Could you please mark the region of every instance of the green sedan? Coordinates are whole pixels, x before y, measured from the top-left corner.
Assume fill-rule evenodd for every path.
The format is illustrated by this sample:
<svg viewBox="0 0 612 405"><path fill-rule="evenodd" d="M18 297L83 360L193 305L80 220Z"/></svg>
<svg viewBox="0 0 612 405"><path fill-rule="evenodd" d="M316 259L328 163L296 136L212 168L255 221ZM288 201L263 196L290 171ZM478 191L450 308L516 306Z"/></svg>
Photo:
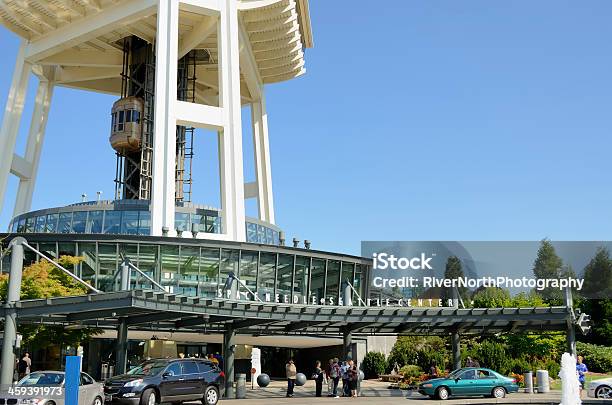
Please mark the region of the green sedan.
<svg viewBox="0 0 612 405"><path fill-rule="evenodd" d="M461 368L450 373L448 377L432 379L421 383L418 388L419 393L434 398L445 400L451 396L490 396L494 398L504 398L507 393L518 392L518 385L514 379L503 376L492 370L484 368Z"/></svg>

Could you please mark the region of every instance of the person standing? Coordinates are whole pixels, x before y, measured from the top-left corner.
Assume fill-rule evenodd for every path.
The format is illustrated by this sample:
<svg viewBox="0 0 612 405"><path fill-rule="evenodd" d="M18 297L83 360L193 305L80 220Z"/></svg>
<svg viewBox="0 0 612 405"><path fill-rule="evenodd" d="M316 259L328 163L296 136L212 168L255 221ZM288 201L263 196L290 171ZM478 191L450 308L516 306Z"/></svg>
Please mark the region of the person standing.
<svg viewBox="0 0 612 405"><path fill-rule="evenodd" d="M315 385L316 389L315 396L317 397L321 397L322 395L322 389L324 377L324 373L321 367L321 362L316 360L315 365L315 369L312 377L315 381Z"/></svg>
<svg viewBox="0 0 612 405"><path fill-rule="evenodd" d="M357 369L357 365L351 360L349 360L349 367L348 371L349 379L349 385L351 397L357 397L357 385L359 377L359 370Z"/></svg>
<svg viewBox="0 0 612 405"><path fill-rule="evenodd" d="M586 365L583 361L583 357L578 355L577 359L576 370L578 377L580 388L580 395L582 398L582 392L584 388L585 382L585 378L586 374L588 371L588 369Z"/></svg>
<svg viewBox="0 0 612 405"><path fill-rule="evenodd" d="M334 358L331 367L330 376L333 382L332 397L339 398L338 393L338 388L339 382L341 375L340 365L338 364L339 360L338 358Z"/></svg>
<svg viewBox="0 0 612 405"><path fill-rule="evenodd" d="M349 376L348 372L350 367L348 361L344 361L341 366L340 368L340 372L343 385L342 386L342 396L345 397L351 396L350 395L349 380Z"/></svg>
<svg viewBox="0 0 612 405"><path fill-rule="evenodd" d="M293 397L294 395L294 389L297 372L296 367L292 359L290 359L286 365L287 388L287 392L286 397Z"/></svg>

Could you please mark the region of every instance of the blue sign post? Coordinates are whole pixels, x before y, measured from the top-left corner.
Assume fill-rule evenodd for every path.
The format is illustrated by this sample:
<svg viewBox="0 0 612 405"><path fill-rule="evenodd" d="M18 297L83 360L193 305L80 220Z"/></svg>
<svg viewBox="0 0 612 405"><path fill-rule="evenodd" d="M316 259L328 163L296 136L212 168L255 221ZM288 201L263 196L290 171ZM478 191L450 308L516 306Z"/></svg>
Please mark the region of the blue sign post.
<svg viewBox="0 0 612 405"><path fill-rule="evenodd" d="M65 405L78 405L78 392L80 383L81 361L81 356L66 356L65 381Z"/></svg>

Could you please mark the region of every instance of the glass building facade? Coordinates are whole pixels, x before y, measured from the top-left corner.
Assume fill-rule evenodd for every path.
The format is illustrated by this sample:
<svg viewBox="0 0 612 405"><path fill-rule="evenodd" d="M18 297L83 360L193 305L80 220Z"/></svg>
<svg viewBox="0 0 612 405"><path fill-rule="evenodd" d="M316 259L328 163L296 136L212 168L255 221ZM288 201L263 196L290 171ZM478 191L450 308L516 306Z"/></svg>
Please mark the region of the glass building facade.
<svg viewBox="0 0 612 405"><path fill-rule="evenodd" d="M151 220L148 201L134 200L89 202L25 213L14 218L9 225L9 233L52 233L85 234L144 235L149 235ZM176 206L175 225L177 232L192 232L217 234L222 232L222 224L219 210L211 208L185 204ZM280 228L270 224L264 223L253 218L247 218L246 223L247 242L278 245Z"/></svg>
<svg viewBox="0 0 612 405"><path fill-rule="evenodd" d="M224 242L179 238L163 238L133 235L119 236L105 235L34 234L24 235L32 246L51 258L67 255L82 257L82 262L70 270L96 288L106 292L120 290L120 267L123 257L129 258L136 267L160 284L169 293L207 298L219 298L227 293L224 287L231 272L235 275L264 302L283 302L299 304L337 305L343 293L342 288L348 282L354 287L352 298L354 306L359 304L356 293L363 298L367 297L367 279L371 262L358 257L280 246L268 246L260 244ZM155 289L151 282L137 272L131 271L131 289ZM25 266L39 259L36 254L26 249ZM255 299L240 286L241 299L250 300ZM3 271L8 271L10 255L2 261Z"/></svg>

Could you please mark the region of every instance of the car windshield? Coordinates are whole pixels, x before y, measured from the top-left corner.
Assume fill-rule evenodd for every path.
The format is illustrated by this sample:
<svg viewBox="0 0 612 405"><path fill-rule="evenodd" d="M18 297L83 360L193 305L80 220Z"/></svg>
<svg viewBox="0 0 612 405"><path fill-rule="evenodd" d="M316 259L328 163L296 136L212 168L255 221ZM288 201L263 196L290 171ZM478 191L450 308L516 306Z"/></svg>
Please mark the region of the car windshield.
<svg viewBox="0 0 612 405"><path fill-rule="evenodd" d="M156 362L146 362L130 370L127 374L136 375L143 375L150 376L155 375L161 372L168 364L167 362L158 361Z"/></svg>
<svg viewBox="0 0 612 405"><path fill-rule="evenodd" d="M21 386L40 385L61 385L64 379L64 375L59 373L32 372L17 383Z"/></svg>

